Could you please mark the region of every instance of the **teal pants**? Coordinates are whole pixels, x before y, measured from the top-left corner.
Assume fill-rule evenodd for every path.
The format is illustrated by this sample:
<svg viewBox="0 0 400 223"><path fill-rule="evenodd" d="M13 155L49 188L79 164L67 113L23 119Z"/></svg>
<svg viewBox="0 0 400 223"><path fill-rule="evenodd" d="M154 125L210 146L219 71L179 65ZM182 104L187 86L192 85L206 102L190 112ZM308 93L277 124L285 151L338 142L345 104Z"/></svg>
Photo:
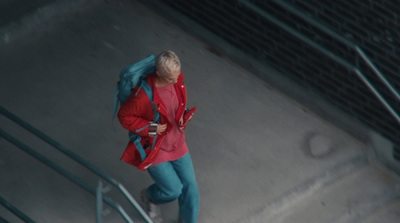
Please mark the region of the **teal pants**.
<svg viewBox="0 0 400 223"><path fill-rule="evenodd" d="M178 199L179 209L179 216L184 223L196 223L197 221L199 210L199 195L197 183L195 177L191 156L188 152L185 156L175 161L164 162L152 167L148 167L148 171L155 183L147 189L147 194L151 202L158 204L162 204L174 201L176 199Z"/></svg>

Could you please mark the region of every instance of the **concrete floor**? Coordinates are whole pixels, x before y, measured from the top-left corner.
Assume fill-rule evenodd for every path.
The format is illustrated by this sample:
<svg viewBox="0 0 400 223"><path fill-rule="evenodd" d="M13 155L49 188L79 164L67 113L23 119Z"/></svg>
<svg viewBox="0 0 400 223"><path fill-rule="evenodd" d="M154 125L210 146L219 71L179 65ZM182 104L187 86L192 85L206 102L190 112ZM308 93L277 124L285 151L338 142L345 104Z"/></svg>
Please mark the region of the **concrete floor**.
<svg viewBox="0 0 400 223"><path fill-rule="evenodd" d="M119 160L128 140L127 132L112 118L115 84L123 67L149 55L169 49L174 51L180 56L188 90L188 107L198 106L195 116L186 131L187 142L192 155L201 195L201 209L199 222L211 223L268 222L399 222L398 179L370 162L366 145L320 117L238 65L209 51L205 44L135 0L102 1L92 0L68 11L52 6L63 12L48 21L42 21L5 38L0 44L0 105L28 122L119 181L138 199L140 190L152 183L150 176ZM0 195L37 222L95 222L95 198L0 137ZM52 148L3 117L0 117L0 127L95 187L100 179L88 171L61 155ZM112 190L106 193L122 205L135 222L144 222L139 215L116 190ZM177 208L176 202L162 206L167 222L176 222ZM124 222L115 210L107 209L112 211L104 217L104 222ZM0 216L11 222L18 222L17 218L0 205Z"/></svg>

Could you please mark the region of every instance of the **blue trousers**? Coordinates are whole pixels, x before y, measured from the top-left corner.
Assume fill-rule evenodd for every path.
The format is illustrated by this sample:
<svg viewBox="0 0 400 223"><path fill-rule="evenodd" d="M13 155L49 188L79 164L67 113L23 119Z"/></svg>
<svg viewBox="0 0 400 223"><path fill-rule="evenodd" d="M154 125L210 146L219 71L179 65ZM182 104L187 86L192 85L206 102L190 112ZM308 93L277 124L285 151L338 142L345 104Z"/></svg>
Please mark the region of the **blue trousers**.
<svg viewBox="0 0 400 223"><path fill-rule="evenodd" d="M148 171L155 183L150 186L147 190L147 194L151 202L158 204L164 204L178 199L179 209L179 216L184 223L196 223L198 218L199 208L199 195L197 183L195 177L194 170L191 157L189 153L188 153L181 158L175 161L164 162L148 168Z"/></svg>

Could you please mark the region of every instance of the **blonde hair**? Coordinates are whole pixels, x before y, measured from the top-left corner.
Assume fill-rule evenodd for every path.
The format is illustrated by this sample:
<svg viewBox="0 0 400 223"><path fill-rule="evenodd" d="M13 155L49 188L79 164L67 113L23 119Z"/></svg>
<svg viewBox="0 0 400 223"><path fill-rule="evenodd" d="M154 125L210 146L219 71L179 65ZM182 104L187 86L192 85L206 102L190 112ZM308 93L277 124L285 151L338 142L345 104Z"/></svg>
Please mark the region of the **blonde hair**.
<svg viewBox="0 0 400 223"><path fill-rule="evenodd" d="M180 61L177 55L172 51L168 50L169 51L165 51L159 54L156 58L155 65L156 63L156 69L160 74L161 75L165 75L171 73L178 72L181 68L181 66Z"/></svg>

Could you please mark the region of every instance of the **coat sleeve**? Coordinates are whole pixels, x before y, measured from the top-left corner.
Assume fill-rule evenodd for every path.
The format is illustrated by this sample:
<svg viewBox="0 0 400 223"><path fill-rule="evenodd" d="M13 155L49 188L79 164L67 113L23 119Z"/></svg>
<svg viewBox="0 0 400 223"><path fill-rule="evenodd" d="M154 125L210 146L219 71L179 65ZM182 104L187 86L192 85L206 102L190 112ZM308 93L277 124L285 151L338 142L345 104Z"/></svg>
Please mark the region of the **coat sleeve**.
<svg viewBox="0 0 400 223"><path fill-rule="evenodd" d="M126 129L137 135L142 136L149 136L150 125L153 121L153 112L151 104L149 100L145 94L141 89L136 96L132 96L125 101L121 106L118 112L118 118L122 126Z"/></svg>

